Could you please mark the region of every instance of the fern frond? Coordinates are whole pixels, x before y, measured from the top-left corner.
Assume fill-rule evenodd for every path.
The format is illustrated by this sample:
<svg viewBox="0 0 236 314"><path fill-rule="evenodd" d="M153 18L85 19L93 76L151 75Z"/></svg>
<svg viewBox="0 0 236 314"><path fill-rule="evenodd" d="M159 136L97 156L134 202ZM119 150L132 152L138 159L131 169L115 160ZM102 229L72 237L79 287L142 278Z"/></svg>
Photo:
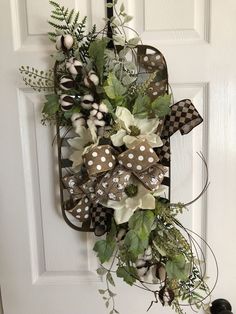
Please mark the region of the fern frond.
<svg viewBox="0 0 236 314"><path fill-rule="evenodd" d="M58 16L51 14L53 15L50 15L51 18L55 20L62 21L64 21L64 17L60 16Z"/></svg>
<svg viewBox="0 0 236 314"><path fill-rule="evenodd" d="M53 10L52 9L51 14L61 16L61 12L57 10Z"/></svg>
<svg viewBox="0 0 236 314"><path fill-rule="evenodd" d="M93 25L93 26L90 32L85 36L84 37L83 43L81 44L80 49L80 53L81 53L83 58L85 58L89 57L89 55L88 51L91 44L96 38L97 37L96 30L96 25Z"/></svg>
<svg viewBox="0 0 236 314"><path fill-rule="evenodd" d="M57 24L51 21L48 21L48 23L56 29L65 30L65 31L69 29L68 28L66 25L63 25Z"/></svg>
<svg viewBox="0 0 236 314"><path fill-rule="evenodd" d="M72 24L72 30L74 31L76 26L78 22L79 16L80 15L79 11L78 11L75 16L74 20Z"/></svg>
<svg viewBox="0 0 236 314"><path fill-rule="evenodd" d="M56 41L56 39L58 35L54 32L48 32L48 34L49 40L55 43Z"/></svg>
<svg viewBox="0 0 236 314"><path fill-rule="evenodd" d="M85 16L82 21L78 24L78 26L76 30L76 34L78 41L81 41L83 39L86 25L87 17Z"/></svg>
<svg viewBox="0 0 236 314"><path fill-rule="evenodd" d="M57 37L58 35L54 32L48 32L48 35L52 37Z"/></svg>
<svg viewBox="0 0 236 314"><path fill-rule="evenodd" d="M56 2L51 0L49 1L50 5L54 6L56 8L60 9L60 5Z"/></svg>
<svg viewBox="0 0 236 314"><path fill-rule="evenodd" d="M67 22L67 24L71 24L73 17L74 13L74 9L72 9L69 14L66 20Z"/></svg>
<svg viewBox="0 0 236 314"><path fill-rule="evenodd" d="M78 41L82 41L86 36L84 34L86 27L86 25L87 17L84 17L82 21L78 23L80 13L78 11L75 15L75 11L74 9L70 10L69 9L59 5L56 1L50 1L50 3L53 7L52 13L51 14L51 18L48 22L51 26L57 30L61 30L66 34L70 34L73 36L75 35ZM49 33L50 39L50 40L54 41L55 36L50 34Z"/></svg>
<svg viewBox="0 0 236 314"><path fill-rule="evenodd" d="M68 8L64 11L64 9L62 11L65 21L67 21L67 16L68 16L69 9ZM63 7L64 8L64 7Z"/></svg>

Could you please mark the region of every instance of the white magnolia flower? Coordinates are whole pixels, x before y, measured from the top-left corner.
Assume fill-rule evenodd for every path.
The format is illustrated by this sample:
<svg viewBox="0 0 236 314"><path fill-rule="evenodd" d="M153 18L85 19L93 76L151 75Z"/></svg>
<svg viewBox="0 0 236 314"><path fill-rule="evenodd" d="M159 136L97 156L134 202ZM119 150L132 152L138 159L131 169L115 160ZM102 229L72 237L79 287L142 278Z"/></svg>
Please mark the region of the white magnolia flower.
<svg viewBox="0 0 236 314"><path fill-rule="evenodd" d="M127 222L133 214L137 209L154 209L155 207L155 199L151 192L144 187L141 183L137 182L135 182L135 186L137 187L137 193L134 197L129 197L125 192L123 198L119 201L108 200L107 202L102 204L103 205L109 208L113 208L114 210L114 217L117 224L121 224Z"/></svg>
<svg viewBox="0 0 236 314"><path fill-rule="evenodd" d="M113 145L118 147L125 144L127 148L131 147L134 142L138 139L146 139L152 147L159 147L163 145L163 144L159 135L155 133L159 124L159 118L149 119L145 118L143 119L135 118L132 114L127 108L118 106L115 113L117 117L117 124L121 127L116 134L112 135L111 138Z"/></svg>
<svg viewBox="0 0 236 314"><path fill-rule="evenodd" d="M83 162L83 155L85 154L94 147L98 145L99 139L97 136L96 131L93 126L88 123L89 128L85 128L84 126L81 126L76 129L77 133L80 136L68 140L69 145L75 150L69 158L73 163L73 167L75 167L80 166Z"/></svg>

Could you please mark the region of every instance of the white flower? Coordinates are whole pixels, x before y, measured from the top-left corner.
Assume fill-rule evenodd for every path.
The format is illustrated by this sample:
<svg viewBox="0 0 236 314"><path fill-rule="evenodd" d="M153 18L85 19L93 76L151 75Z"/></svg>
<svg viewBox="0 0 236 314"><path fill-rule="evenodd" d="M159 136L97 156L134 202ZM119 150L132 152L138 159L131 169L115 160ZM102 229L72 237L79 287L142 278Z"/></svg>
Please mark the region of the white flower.
<svg viewBox="0 0 236 314"><path fill-rule="evenodd" d="M159 124L159 118L149 119L145 118L143 119L135 118L127 108L118 106L115 113L117 117L117 124L121 127L119 131L115 134L110 137L114 146L121 146L125 144L127 148L131 147L134 142L138 139L146 139L152 147L159 147L163 145L163 144L159 135L155 133Z"/></svg>
<svg viewBox="0 0 236 314"><path fill-rule="evenodd" d="M89 128L86 128L83 126L78 127L76 131L79 136L68 140L69 145L73 148L75 149L75 150L69 158L73 163L73 167L75 167L80 166L83 162L83 155L87 153L89 150L98 145L99 139L96 134L96 132L93 127L89 125Z"/></svg>
<svg viewBox="0 0 236 314"><path fill-rule="evenodd" d="M123 198L119 201L108 200L107 202L102 204L104 206L115 209L114 210L114 217L117 224L121 224L127 222L133 214L137 209L154 209L155 207L155 200L154 196L150 193L150 191L145 188L142 184L137 181L135 181L135 185L137 186L137 193L134 197L130 197L124 193L124 194Z"/></svg>

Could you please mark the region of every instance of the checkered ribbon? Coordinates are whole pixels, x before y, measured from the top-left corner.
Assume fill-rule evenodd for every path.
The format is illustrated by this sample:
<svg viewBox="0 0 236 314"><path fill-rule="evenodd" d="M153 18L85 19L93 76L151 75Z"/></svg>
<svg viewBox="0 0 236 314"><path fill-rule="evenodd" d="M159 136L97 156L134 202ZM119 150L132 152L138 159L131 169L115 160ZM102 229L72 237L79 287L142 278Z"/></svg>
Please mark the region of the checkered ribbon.
<svg viewBox="0 0 236 314"><path fill-rule="evenodd" d="M170 159L171 155L170 148L170 138L175 132L180 131L182 135L187 134L194 128L201 123L202 123L203 119L202 118L192 103L189 99L185 99L175 104L171 108L171 112L165 119L163 130L161 136L163 142L163 146L157 149L157 154L160 160L161 164L168 166L170 165Z"/></svg>
<svg viewBox="0 0 236 314"><path fill-rule="evenodd" d="M112 216L113 216L113 209L107 208L105 208L99 205L98 205L92 209L91 212L92 224L94 228L94 232L96 236L101 236L106 233L110 229Z"/></svg>

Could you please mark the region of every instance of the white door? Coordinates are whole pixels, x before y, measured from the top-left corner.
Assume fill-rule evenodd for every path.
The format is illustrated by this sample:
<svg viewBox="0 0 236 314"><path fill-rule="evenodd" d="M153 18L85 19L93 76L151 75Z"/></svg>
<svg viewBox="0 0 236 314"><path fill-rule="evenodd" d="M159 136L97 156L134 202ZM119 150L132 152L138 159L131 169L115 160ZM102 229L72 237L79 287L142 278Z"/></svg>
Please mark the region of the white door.
<svg viewBox="0 0 236 314"><path fill-rule="evenodd" d="M21 81L18 69L22 64L47 69L51 47L45 34L49 30L46 23L50 10L47 0L1 0L0 23L1 116L0 127L1 140L0 173L1 180L0 213L0 280L2 301L4 314L77 314L106 313L103 301L96 290L103 286L95 271L97 265L92 251L93 241L91 235L82 234L72 230L65 224L60 214L59 205L56 156L51 144L54 136L52 129L40 125L41 99L38 94L26 88ZM170 80L176 99L191 98L204 119L204 123L188 135L182 136L176 133L172 141L172 167L173 199L179 201L188 201L198 194L203 184L203 166L196 153L201 150L208 159L211 185L203 198L197 202L183 218L183 222L198 233L210 243L218 259L220 275L217 287L213 294L213 299L223 297L229 300L235 309L236 272L235 268L236 252L235 246L236 196L235 190L236 164L236 61L235 57L236 41L236 0L126 0L126 7L129 14L135 17L131 24L141 35L144 43L153 45L161 50L167 59ZM151 297L138 289L127 287L117 280L118 287L117 307L122 314L145 313ZM105 11L104 0L62 0L66 6L73 7L81 11L81 16L88 15L90 23L100 23ZM213 262L208 259L208 274L214 279L215 274ZM150 313L165 312L159 306L151 309Z"/></svg>

